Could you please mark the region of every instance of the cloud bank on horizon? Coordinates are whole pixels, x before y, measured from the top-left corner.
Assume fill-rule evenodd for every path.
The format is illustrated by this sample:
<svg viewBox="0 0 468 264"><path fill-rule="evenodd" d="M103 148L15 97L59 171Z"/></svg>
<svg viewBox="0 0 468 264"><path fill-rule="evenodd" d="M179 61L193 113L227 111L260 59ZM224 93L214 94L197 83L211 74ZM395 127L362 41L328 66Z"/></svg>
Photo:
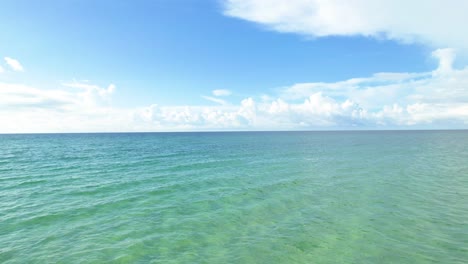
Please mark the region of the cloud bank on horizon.
<svg viewBox="0 0 468 264"><path fill-rule="evenodd" d="M257 99L250 97L244 99L238 104L227 104L222 98L206 96L208 100L220 100L216 106L172 106L154 105L132 108L121 108L112 106L111 97L116 90L114 83L103 87L86 82L74 81L61 84L60 88L52 90L45 90L20 84L0 83L0 113L1 132L7 133L30 132L81 132L148 131L260 130L319 129L400 128L423 127L427 125L442 128L464 128L468 123L468 68L460 69L453 69L450 63L453 59L453 51L449 49L439 49L432 54L439 59L439 67L433 71L420 73L377 73L367 78L355 78L337 82L299 83L284 88L276 95L264 95ZM227 97L229 93L213 91L214 95Z"/></svg>
<svg viewBox="0 0 468 264"><path fill-rule="evenodd" d="M458 69L453 67L457 52L468 55L468 38L463 34L455 34L446 28L460 28L468 19L462 11L468 9L468 1L415 1L410 3L401 1L365 0L344 1L296 0L226 0L224 4L224 15L257 23L280 33L293 33L312 37L361 35L375 38L422 44L434 49L432 56L439 61L437 69L427 72L382 72L335 82L294 83L275 92L254 96L247 96L236 103L232 102L235 91L224 89L213 90L211 95L199 95L215 105L197 106L169 106L156 104L131 108L112 105L112 96L119 91L113 83L103 87L86 81L61 82L56 89L44 89L18 83L0 82L0 133L45 132L170 131L241 130L293 130L326 129L468 128L468 67ZM0 68L0 73L26 74L22 65L18 60L5 57L5 66Z"/></svg>

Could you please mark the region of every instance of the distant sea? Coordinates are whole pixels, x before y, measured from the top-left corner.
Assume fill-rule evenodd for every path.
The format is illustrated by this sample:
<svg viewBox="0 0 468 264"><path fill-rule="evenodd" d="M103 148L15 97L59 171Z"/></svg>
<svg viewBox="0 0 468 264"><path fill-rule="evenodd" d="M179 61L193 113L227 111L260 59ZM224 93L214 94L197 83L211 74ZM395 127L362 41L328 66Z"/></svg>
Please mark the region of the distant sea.
<svg viewBox="0 0 468 264"><path fill-rule="evenodd" d="M0 263L412 263L468 263L468 131L290 132L182 133L58 134L0 135Z"/></svg>

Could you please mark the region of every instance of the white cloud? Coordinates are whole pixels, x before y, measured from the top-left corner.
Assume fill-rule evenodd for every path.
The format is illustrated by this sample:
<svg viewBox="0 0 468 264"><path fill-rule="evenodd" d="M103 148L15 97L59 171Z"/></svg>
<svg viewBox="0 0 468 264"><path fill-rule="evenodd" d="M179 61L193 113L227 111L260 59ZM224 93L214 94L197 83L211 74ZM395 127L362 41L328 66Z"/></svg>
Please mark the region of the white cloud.
<svg viewBox="0 0 468 264"><path fill-rule="evenodd" d="M213 90L212 93L214 96L228 96L232 94L230 90L224 89L216 89L218 90Z"/></svg>
<svg viewBox="0 0 468 264"><path fill-rule="evenodd" d="M290 0L225 0L225 14L234 17L258 23L276 31L294 33L313 37L334 36L347 36L358 35L390 39L405 42L416 42L426 44L438 48L450 47L468 53L468 35L460 31L468 22L468 17L465 12L468 8L468 0L415 0L411 1L403 0Z"/></svg>
<svg viewBox="0 0 468 264"><path fill-rule="evenodd" d="M119 127L130 129L121 120L127 113L123 110L111 107L105 100L108 96L115 88L112 84L106 89L91 85L87 88L83 86L79 89L73 90L64 89L65 86L54 89L42 89L22 84L0 83L0 132L14 133L21 132L63 132L108 131L115 129Z"/></svg>
<svg viewBox="0 0 468 264"><path fill-rule="evenodd" d="M115 86L112 84L107 88L100 88L99 86L88 84L76 83L65 84L62 86L67 87L81 88L78 90L69 91L62 89L41 89L22 84L18 84L0 83L0 109L8 109L12 110L17 109L52 109L56 111L67 111L80 109L84 111L105 105L105 99L115 90Z"/></svg>
<svg viewBox="0 0 468 264"><path fill-rule="evenodd" d="M110 84L107 88L102 88L98 85L90 84L86 81L79 82L75 80L76 81L70 82L65 82L61 84L64 86L69 87L82 89L86 91L95 92L101 96L108 96L115 92L116 87L114 84Z"/></svg>
<svg viewBox="0 0 468 264"><path fill-rule="evenodd" d="M111 95L115 92L116 86L113 84L108 85L107 88L103 88L97 85L92 84L88 83L90 82L84 81L79 82L75 80L72 82L66 82L62 83L62 86L67 87L73 88L77 88L82 91L76 94L81 98L82 102L91 105L95 105L103 101L109 102Z"/></svg>
<svg viewBox="0 0 468 264"><path fill-rule="evenodd" d="M4 57L4 59L6 63L13 71L17 71L20 72L24 71L24 69L20 62L18 60L8 57Z"/></svg>
<svg viewBox="0 0 468 264"><path fill-rule="evenodd" d="M439 59L439 65L434 71L418 73L379 73L363 78L354 78L337 82L307 83L294 84L283 89L279 94L264 94L258 98L248 97L235 104L229 104L220 98L204 96L204 98L219 104L211 106L172 106L154 105L128 108L113 107L110 100L116 91L113 83L104 88L85 81L72 81L54 89L42 89L21 84L0 83L0 133L40 132L154 131L253 130L271 130L365 128L369 129L406 128L468 128L468 68L457 69L452 66L455 54L450 50L437 50L432 54Z"/></svg>
<svg viewBox="0 0 468 264"><path fill-rule="evenodd" d="M210 101L223 105L226 105L227 103L226 101L219 98L212 97L208 96L202 96L202 98L203 98Z"/></svg>
<svg viewBox="0 0 468 264"><path fill-rule="evenodd" d="M27 108L30 109L60 109L69 105L76 103L76 98L67 92L60 90L43 90L28 86L27 85L17 84L0 83L0 109L15 110L19 110Z"/></svg>
<svg viewBox="0 0 468 264"><path fill-rule="evenodd" d="M442 74L447 73L452 71L453 61L454 63L455 57L455 53L453 49L445 48L447 49L439 49L433 52L432 54L435 58L439 59L439 66L437 70L437 73Z"/></svg>
<svg viewBox="0 0 468 264"><path fill-rule="evenodd" d="M0 67L0 73L3 73L4 71L3 67L1 65Z"/></svg>

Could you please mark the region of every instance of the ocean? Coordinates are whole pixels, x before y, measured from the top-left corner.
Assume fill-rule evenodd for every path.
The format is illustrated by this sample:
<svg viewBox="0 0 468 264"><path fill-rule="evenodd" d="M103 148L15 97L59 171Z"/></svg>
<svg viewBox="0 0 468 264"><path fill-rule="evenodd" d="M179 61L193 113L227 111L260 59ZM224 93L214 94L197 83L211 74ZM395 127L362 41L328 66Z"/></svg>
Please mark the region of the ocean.
<svg viewBox="0 0 468 264"><path fill-rule="evenodd" d="M468 131L351 131L329 132L251 132L58 134L0 135L0 263L413 263L466 263L468 259Z"/></svg>

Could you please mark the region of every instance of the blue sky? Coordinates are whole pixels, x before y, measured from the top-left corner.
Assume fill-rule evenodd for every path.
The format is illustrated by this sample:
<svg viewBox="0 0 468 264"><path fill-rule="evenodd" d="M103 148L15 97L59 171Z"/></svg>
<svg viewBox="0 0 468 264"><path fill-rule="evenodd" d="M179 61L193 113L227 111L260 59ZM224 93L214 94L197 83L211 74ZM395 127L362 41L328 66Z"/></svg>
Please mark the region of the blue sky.
<svg viewBox="0 0 468 264"><path fill-rule="evenodd" d="M437 1L430 2L427 14L412 17L407 21L398 14L412 7L398 1L380 1L384 8L376 10L371 1L349 6L344 16L340 6L323 6L317 1L264 1L260 0L230 1L163 0L155 1L41 1L5 0L0 11L0 57L14 59L24 67L22 71L14 70L6 59L1 65L0 90L4 98L0 103L0 120L4 125L0 132L36 132L218 130L393 128L465 128L467 123L466 105L451 101L455 98L464 98L465 40L448 37L439 31L431 32L433 25L420 26L430 15L458 16L450 5L442 13ZM448 113L441 118L426 111L423 118L411 116L411 106L432 109L430 96L440 97L435 93L447 85L436 72L444 57L456 71L450 77L461 81L455 85L456 95L436 104ZM371 15L383 11L381 17L401 17L397 24ZM373 76L380 73L400 74L392 80ZM345 81L357 78L371 78L355 85ZM422 86L433 87L433 94L421 94ZM19 124L7 124L12 115L18 117ZM390 89L392 101L380 101ZM218 96L213 90L228 90ZM326 18L316 10L327 10ZM386 109L394 109L394 113L384 113ZM433 54L440 49L442 57ZM402 110L406 116L396 117Z"/></svg>

